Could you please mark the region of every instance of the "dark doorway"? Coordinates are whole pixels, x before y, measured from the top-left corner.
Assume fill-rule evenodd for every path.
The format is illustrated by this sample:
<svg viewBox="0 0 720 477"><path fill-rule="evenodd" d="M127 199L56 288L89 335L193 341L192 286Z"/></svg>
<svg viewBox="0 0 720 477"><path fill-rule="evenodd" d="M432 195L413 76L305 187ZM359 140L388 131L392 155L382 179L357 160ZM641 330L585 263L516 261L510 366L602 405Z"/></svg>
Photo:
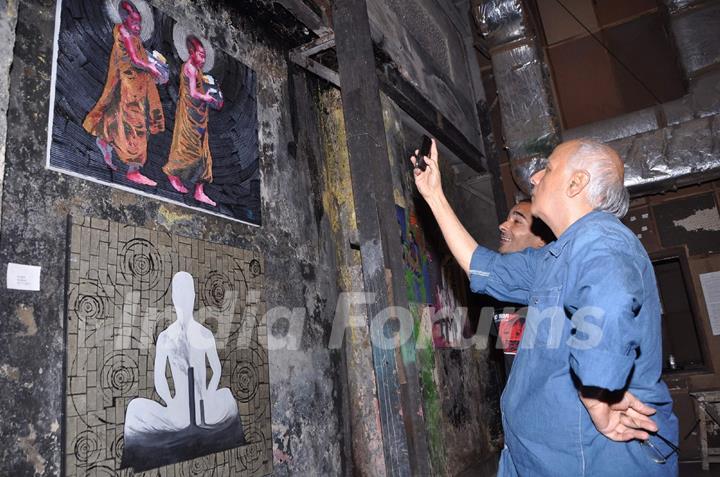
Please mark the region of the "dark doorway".
<svg viewBox="0 0 720 477"><path fill-rule="evenodd" d="M664 373L680 371L688 372L699 371L706 371L696 323L698 314L695 295L690 280L690 275L686 252L684 248L676 248L653 256L653 266L655 271L662 307L663 351L663 369Z"/></svg>

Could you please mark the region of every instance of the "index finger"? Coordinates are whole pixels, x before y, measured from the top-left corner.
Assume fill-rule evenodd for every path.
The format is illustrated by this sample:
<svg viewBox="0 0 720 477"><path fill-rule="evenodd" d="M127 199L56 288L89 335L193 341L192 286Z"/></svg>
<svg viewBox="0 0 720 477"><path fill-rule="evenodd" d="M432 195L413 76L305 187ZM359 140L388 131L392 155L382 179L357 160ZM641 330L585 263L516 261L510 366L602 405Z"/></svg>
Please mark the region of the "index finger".
<svg viewBox="0 0 720 477"><path fill-rule="evenodd" d="M435 139L431 137L431 145L430 149L429 156L426 156L426 162L428 166L438 170L438 154L437 143Z"/></svg>

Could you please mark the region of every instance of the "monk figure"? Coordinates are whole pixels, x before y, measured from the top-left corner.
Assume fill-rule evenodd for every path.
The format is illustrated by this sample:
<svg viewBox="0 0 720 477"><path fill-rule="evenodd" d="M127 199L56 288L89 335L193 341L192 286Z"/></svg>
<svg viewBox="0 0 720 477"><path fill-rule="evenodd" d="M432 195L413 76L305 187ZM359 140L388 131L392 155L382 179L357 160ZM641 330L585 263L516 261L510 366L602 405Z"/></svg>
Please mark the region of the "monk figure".
<svg viewBox="0 0 720 477"><path fill-rule="evenodd" d="M208 138L208 119L210 105L219 110L222 106L222 101L217 99L205 90L203 70L206 58L206 53L201 41L196 37L189 35L186 41L189 54L188 60L183 64L180 76L180 86L174 128L173 139L167 163L163 169L174 189L183 194L189 192L182 181L195 184L194 197L197 201L216 207L215 202L204 193L204 185L213 181L212 166L212 158Z"/></svg>
<svg viewBox="0 0 720 477"><path fill-rule="evenodd" d="M189 273L180 271L174 275L172 281L172 300L176 314L176 321L159 334L156 345L152 384L164 404L152 399L138 397L130 401L127 407L124 425L124 445L121 467L133 467L136 472L236 447L246 443L237 403L230 389L219 387L222 369L214 337L211 331L193 318L195 290L193 277ZM168 367L172 377L171 382L166 375ZM213 374L208 381L208 366Z"/></svg>
<svg viewBox="0 0 720 477"><path fill-rule="evenodd" d="M84 129L97 138L96 143L103 155L103 159L109 168L116 172L117 167L112 161L112 152L115 151L119 159L128 166L127 179L142 185L155 186L156 182L141 174L140 170L147 161L147 150L148 134L156 134L164 131L165 127L163 111L155 80L161 78L161 73L149 59L140 37L142 18L136 7L129 1L121 1L119 7L122 23L116 25L113 30L113 43L105 86L100 98L83 122Z"/></svg>

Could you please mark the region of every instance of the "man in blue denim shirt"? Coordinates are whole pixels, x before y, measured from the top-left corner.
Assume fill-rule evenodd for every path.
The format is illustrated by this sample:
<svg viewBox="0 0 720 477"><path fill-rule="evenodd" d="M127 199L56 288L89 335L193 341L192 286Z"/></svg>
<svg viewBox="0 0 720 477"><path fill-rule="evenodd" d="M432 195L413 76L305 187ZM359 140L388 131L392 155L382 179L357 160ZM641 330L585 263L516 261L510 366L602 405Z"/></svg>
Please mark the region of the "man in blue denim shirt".
<svg viewBox="0 0 720 477"><path fill-rule="evenodd" d="M434 143L426 171L415 170L415 183L433 211L452 253L469 275L472 291L529 305L525 331L510 379L501 400L506 446L501 455L499 476L677 476L677 420L672 411L671 396L661 379L662 357L660 305L652 264L638 239L617 219L627 212L629 199L624 184L624 165L613 149L591 140L576 140L561 144L551 154L546 168L533 176L533 214L543 219L559 239L542 249L531 249L505 256L478 246L459 221L443 194Z"/></svg>

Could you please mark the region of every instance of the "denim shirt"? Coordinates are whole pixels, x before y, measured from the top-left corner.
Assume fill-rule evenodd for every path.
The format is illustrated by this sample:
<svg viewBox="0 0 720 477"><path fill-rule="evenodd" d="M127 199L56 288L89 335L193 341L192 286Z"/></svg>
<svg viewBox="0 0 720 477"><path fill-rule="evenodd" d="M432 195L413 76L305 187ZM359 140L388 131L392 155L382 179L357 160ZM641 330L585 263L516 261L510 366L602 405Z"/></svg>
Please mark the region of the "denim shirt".
<svg viewBox="0 0 720 477"><path fill-rule="evenodd" d="M638 239L615 216L595 210L575 222L554 242L543 248L504 255L479 247L474 251L469 272L471 290L503 300L529 304L526 327L501 403L506 446L501 457L499 476L677 476L677 454L663 464L656 463L638 441L614 442L598 432L578 396L579 384L612 390L627 390L658 412L653 417L662 436L677 444L678 427L669 392L662 380L662 343L660 303L652 264ZM654 435L650 441L667 456L672 450Z"/></svg>

